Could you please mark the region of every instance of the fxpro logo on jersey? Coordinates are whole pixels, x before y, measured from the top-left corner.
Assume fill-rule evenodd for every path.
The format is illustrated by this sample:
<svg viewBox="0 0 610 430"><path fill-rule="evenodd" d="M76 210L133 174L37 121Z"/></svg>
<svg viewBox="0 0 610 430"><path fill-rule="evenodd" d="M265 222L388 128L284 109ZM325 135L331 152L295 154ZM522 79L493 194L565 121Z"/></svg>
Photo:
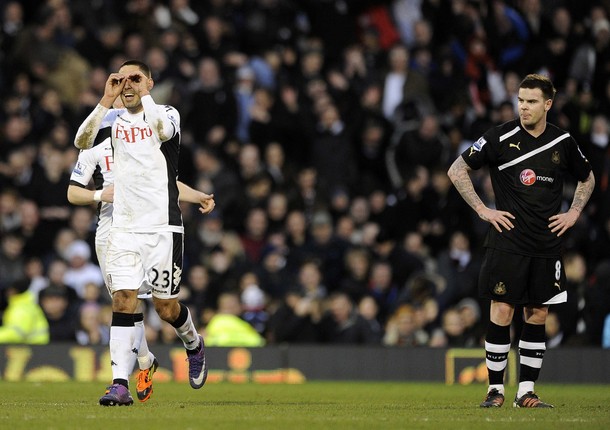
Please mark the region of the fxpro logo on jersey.
<svg viewBox="0 0 610 430"><path fill-rule="evenodd" d="M551 184L554 182L554 178L548 176L538 175L531 169L525 169L520 173L519 178L521 183L527 186L530 186L537 182L541 182Z"/></svg>
<svg viewBox="0 0 610 430"><path fill-rule="evenodd" d="M149 138L153 135L151 127L140 128L142 127L125 127L121 124L117 123L115 135L115 138L120 139L128 143L134 143L139 140L143 140Z"/></svg>

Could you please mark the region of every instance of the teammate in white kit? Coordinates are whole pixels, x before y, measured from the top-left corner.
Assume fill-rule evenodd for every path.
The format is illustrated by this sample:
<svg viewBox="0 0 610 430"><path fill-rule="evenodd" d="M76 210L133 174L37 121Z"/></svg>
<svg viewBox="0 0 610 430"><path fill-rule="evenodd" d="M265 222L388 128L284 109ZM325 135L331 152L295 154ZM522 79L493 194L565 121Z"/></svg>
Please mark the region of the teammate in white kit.
<svg viewBox="0 0 610 430"><path fill-rule="evenodd" d="M80 126L75 139L75 147L82 149L91 149L102 124L111 124L111 138L114 160L114 206L106 256L106 284L112 295L113 315L111 329L110 349L113 377L113 382L99 402L107 406L133 404L128 384L130 368L133 364L133 346L136 334L134 319L138 302L138 290L146 279L151 285L154 306L161 319L171 324L187 350L190 386L197 389L203 386L207 377L203 338L197 332L188 309L177 300L182 272L183 246L183 233L182 218L178 202L178 161L180 142L180 115L172 106L156 105L149 92L154 85L149 67L140 61L131 60L124 63L117 73L112 73L107 80L104 95L94 110ZM119 95L126 110L122 113L109 110Z"/></svg>
<svg viewBox="0 0 610 430"><path fill-rule="evenodd" d="M113 207L113 154L110 139L110 133L113 120L116 116L107 115L107 124L102 124L93 148L89 150L81 150L70 179L70 184L68 188L68 199L72 204L81 205L98 204L98 220L95 238L95 248L99 264L103 274L106 279L106 257L107 241L111 223ZM135 341L132 349L137 351L137 360L140 371L137 376L136 394L141 402L147 401L153 392L152 379L159 363L147 346L143 321L144 314L140 311L133 315L136 331ZM179 196L181 201L200 204L199 212L206 214L212 211L214 207L213 196L193 189L178 180ZM151 298L149 283L144 283L137 298L142 299ZM96 189L90 190L86 188L92 179ZM114 109L114 115L125 113L125 109ZM115 108L121 103L115 102Z"/></svg>

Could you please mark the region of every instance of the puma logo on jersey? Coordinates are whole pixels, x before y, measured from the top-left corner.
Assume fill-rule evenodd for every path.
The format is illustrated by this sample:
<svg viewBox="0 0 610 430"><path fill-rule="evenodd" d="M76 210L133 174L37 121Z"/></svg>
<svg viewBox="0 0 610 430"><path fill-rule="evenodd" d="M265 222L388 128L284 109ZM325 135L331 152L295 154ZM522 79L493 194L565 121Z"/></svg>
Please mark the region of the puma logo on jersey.
<svg viewBox="0 0 610 430"><path fill-rule="evenodd" d="M519 142L516 144L510 143L509 146L509 148L517 148L517 150L520 150L520 142Z"/></svg>
<svg viewBox="0 0 610 430"><path fill-rule="evenodd" d="M561 286L559 282L555 282L554 286L558 288L560 290L561 290Z"/></svg>

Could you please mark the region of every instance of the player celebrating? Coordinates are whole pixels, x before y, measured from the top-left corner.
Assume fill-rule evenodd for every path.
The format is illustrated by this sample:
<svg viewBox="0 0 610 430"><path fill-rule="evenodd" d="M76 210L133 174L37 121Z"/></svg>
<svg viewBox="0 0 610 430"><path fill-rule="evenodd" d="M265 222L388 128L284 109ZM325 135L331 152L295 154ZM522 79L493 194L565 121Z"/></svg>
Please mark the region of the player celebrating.
<svg viewBox="0 0 610 430"><path fill-rule="evenodd" d="M511 343L510 326L516 305L524 305L524 323L519 342L520 364L518 389L513 406L523 408L553 408L551 404L543 403L535 393L534 386L540 371L545 350L545 324L549 305L565 302L567 298L565 274L561 255L562 235L574 225L592 193L595 182L589 163L570 134L547 122L547 113L551 108L556 91L549 78L531 73L520 83L518 95L519 118L490 129L454 162L447 173L466 202L490 225L485 242L486 252L479 279L479 293L484 298L491 299L490 318L485 344L489 383L487 395L480 407L500 407L504 402L503 378ZM488 165L497 209L486 207L474 189L469 172ZM578 181L570 209L564 213L560 213L565 173L570 174Z"/></svg>
<svg viewBox="0 0 610 430"><path fill-rule="evenodd" d="M152 287L153 303L160 318L172 325L185 346L189 363L189 380L192 387L197 389L203 386L207 377L204 342L194 326L189 309L177 300L182 272L183 254L183 233L182 218L178 202L178 161L180 141L180 115L173 107L157 105L149 94L154 85L148 65L136 60L124 62L117 73L112 73L107 80L104 94L100 102L79 128L74 145L82 150L91 148L102 124L110 124L114 163L114 206L106 256L106 284L111 292L113 312L111 327L110 352L112 364L113 382L99 401L101 405L129 405L134 403L128 388L128 379L133 359L132 347L136 336L134 317L138 304L137 293L142 283L147 279ZM119 96L126 111L118 115L108 111Z"/></svg>
<svg viewBox="0 0 610 430"><path fill-rule="evenodd" d="M98 222L96 230L95 243L96 254L103 274L106 280L106 258L107 240L110 228L113 206L113 158L110 137L110 130L114 118L126 110L116 109L112 111L115 115L108 115L106 124L102 124L92 149L81 151L71 176L71 180L68 189L68 199L72 204L81 205L98 204ZM149 399L153 391L152 378L158 366L158 362L148 347L146 340L143 319L143 312L134 313L136 332L135 340L132 350L137 350L137 359L140 370L137 377L136 395L142 403ZM204 214L211 212L214 207L213 196L197 191L178 181L179 196L180 200L201 204L200 211ZM139 299L151 298L150 287L146 282L138 295ZM86 188L92 178L96 188L95 192ZM115 107L120 104L115 102Z"/></svg>

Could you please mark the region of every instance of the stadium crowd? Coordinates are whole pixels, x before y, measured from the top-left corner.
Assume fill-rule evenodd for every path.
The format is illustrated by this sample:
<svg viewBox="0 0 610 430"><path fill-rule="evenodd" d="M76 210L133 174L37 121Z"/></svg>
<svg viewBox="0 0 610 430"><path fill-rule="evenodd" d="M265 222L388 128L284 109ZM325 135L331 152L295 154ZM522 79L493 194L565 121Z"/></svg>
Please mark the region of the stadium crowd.
<svg viewBox="0 0 610 430"><path fill-rule="evenodd" d="M0 312L6 310L15 294L32 294L47 318L51 340L107 345L112 311L93 247L97 208L70 206L65 193L78 154L72 143L78 126L100 99L108 74L129 58L147 62L153 71L155 102L177 107L183 124L179 180L216 197L216 210L202 217L194 206L182 205L186 236L181 301L190 306L209 345L259 345L287 342L363 343L396 346L480 346L489 307L477 299L476 286L486 225L463 201L445 174L450 163L488 128L516 117L516 90L523 75L536 72L550 76L558 91L549 119L572 134L592 164L598 185L578 224L567 233L565 256L569 301L551 308L547 325L548 345L610 345L610 147L610 1L478 0L243 0L0 1ZM173 329L149 312L146 321L149 344L178 342ZM489 175L483 170L476 175L477 191L493 206Z"/></svg>

